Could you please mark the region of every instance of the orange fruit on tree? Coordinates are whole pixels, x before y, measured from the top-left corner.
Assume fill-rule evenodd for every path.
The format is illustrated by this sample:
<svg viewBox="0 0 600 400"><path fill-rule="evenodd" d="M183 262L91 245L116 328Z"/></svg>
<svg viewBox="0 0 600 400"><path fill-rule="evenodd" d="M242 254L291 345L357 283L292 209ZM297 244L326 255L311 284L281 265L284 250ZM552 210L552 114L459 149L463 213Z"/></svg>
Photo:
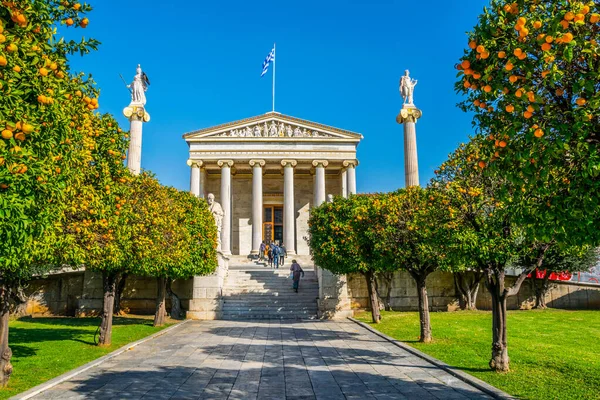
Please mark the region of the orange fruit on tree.
<svg viewBox="0 0 600 400"><path fill-rule="evenodd" d="M575 18L575 14L574 13L569 11L570 12L568 12L564 15L564 19L568 21L570 21L574 19Z"/></svg>
<svg viewBox="0 0 600 400"><path fill-rule="evenodd" d="M469 42L468 46L472 49L476 49L477 45L475 41L474 42L473 40Z"/></svg>
<svg viewBox="0 0 600 400"><path fill-rule="evenodd" d="M16 52L18 50L18 46L16 44L12 43L7 46L6 47L6 51L11 52Z"/></svg>
<svg viewBox="0 0 600 400"><path fill-rule="evenodd" d="M475 79L479 79L481 78L481 74L477 73L473 73L473 78Z"/></svg>
<svg viewBox="0 0 600 400"><path fill-rule="evenodd" d="M81 4L80 3L76 3L73 5L73 9L75 10L79 10L81 8Z"/></svg>
<svg viewBox="0 0 600 400"><path fill-rule="evenodd" d="M521 37L525 37L529 34L529 30L528 29L523 27L519 32L519 36Z"/></svg>
<svg viewBox="0 0 600 400"><path fill-rule="evenodd" d="M590 22L593 23L598 23L596 22L600 21L600 14L595 13L590 16Z"/></svg>
<svg viewBox="0 0 600 400"><path fill-rule="evenodd" d="M476 47L476 51L479 53L481 53L485 51L485 47L483 45L479 45Z"/></svg>
<svg viewBox="0 0 600 400"><path fill-rule="evenodd" d="M561 20L563 21L560 21L560 25L561 25L563 29L568 29L569 25L569 22L565 20Z"/></svg>
<svg viewBox="0 0 600 400"><path fill-rule="evenodd" d="M40 75L45 76L47 76L49 72L46 68L43 67L39 69L39 71Z"/></svg>
<svg viewBox="0 0 600 400"><path fill-rule="evenodd" d="M498 54L498 57L501 58L501 59L506 57L506 53L504 51L500 51Z"/></svg>
<svg viewBox="0 0 600 400"><path fill-rule="evenodd" d="M14 135L15 139L22 141L26 140L24 139L26 138L24 133L22 132L20 132Z"/></svg>
<svg viewBox="0 0 600 400"><path fill-rule="evenodd" d="M519 56L522 54L522 49L520 48L518 48L514 50L513 54L518 57Z"/></svg>
<svg viewBox="0 0 600 400"><path fill-rule="evenodd" d="M541 28L542 24L542 22L540 21L536 21L533 23L533 27L536 29L537 29Z"/></svg>
<svg viewBox="0 0 600 400"><path fill-rule="evenodd" d="M482 59L487 59L489 56L490 55L488 51L483 51L480 55Z"/></svg>
<svg viewBox="0 0 600 400"><path fill-rule="evenodd" d="M12 138L13 136L13 132L7 129L4 129L1 133L2 138L7 140Z"/></svg>
<svg viewBox="0 0 600 400"><path fill-rule="evenodd" d="M515 83L518 79L519 78L515 75L511 75L509 78L509 80L511 83Z"/></svg>
<svg viewBox="0 0 600 400"><path fill-rule="evenodd" d="M73 19L71 18L67 18L69 19L65 20L65 24L68 26L72 26L74 23Z"/></svg>
<svg viewBox="0 0 600 400"><path fill-rule="evenodd" d="M532 117L533 116L532 112L528 111L525 111L523 115L526 119L528 119Z"/></svg>
<svg viewBox="0 0 600 400"><path fill-rule="evenodd" d="M512 105L507 105L506 108L505 108L507 112L512 113L514 110L514 106Z"/></svg>
<svg viewBox="0 0 600 400"><path fill-rule="evenodd" d="M573 39L573 34L570 32L566 32L562 37L562 42L565 43L570 43Z"/></svg>
<svg viewBox="0 0 600 400"><path fill-rule="evenodd" d="M487 86L483 86L485 87L483 88L486 93L487 93L491 92L492 88L490 85L485 85Z"/></svg>
<svg viewBox="0 0 600 400"><path fill-rule="evenodd" d="M84 18L80 23L80 26L83 28L87 27L88 23L89 25L89 20L88 18Z"/></svg>
<svg viewBox="0 0 600 400"><path fill-rule="evenodd" d="M557 88L555 92L557 96L563 96L564 94L564 90L561 88Z"/></svg>
<svg viewBox="0 0 600 400"><path fill-rule="evenodd" d="M498 147L505 148L507 145L508 144L504 141L499 141L498 145L500 146Z"/></svg>
<svg viewBox="0 0 600 400"><path fill-rule="evenodd" d="M539 128L535 130L534 135L535 137L540 138L544 135L543 129Z"/></svg>
<svg viewBox="0 0 600 400"><path fill-rule="evenodd" d="M13 68L13 71L18 73L21 72L21 67L17 65L16 64Z"/></svg>
<svg viewBox="0 0 600 400"><path fill-rule="evenodd" d="M4 56L0 55L0 66L2 66L2 67L7 65L7 60Z"/></svg>
<svg viewBox="0 0 600 400"><path fill-rule="evenodd" d="M0 43L4 43L6 41L6 37L4 35L0 34Z"/></svg>
<svg viewBox="0 0 600 400"><path fill-rule="evenodd" d="M479 161L478 164L479 167L483 169L484 167L485 169L486 163L483 161Z"/></svg>
<svg viewBox="0 0 600 400"><path fill-rule="evenodd" d="M579 13L575 15L574 22L581 22L585 20L585 18L584 14L580 13Z"/></svg>
<svg viewBox="0 0 600 400"><path fill-rule="evenodd" d="M549 36L545 36L545 42L548 43L553 43L551 42L555 39L552 36L548 35Z"/></svg>
<svg viewBox="0 0 600 400"><path fill-rule="evenodd" d="M507 71L511 71L514 67L514 65L509 61L508 61L505 66L505 68Z"/></svg>
<svg viewBox="0 0 600 400"><path fill-rule="evenodd" d="M577 99L576 102L577 105L581 106L585 105L587 101L586 100L586 99L581 97Z"/></svg>
<svg viewBox="0 0 600 400"><path fill-rule="evenodd" d="M544 51L549 51L551 48L551 44L549 43L544 43L543 45L542 43L541 49Z"/></svg>

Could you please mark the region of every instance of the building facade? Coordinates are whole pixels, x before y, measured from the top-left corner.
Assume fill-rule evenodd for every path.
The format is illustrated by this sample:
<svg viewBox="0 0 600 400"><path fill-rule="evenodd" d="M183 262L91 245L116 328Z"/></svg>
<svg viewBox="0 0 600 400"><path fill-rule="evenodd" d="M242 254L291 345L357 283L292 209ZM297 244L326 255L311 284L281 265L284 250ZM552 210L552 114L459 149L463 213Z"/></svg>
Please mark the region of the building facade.
<svg viewBox="0 0 600 400"><path fill-rule="evenodd" d="M357 191L355 169L358 164L356 153L359 142L364 137L360 134L276 113L270 112L266 114L188 133L183 136L189 147L189 157L188 164L191 168L191 192L203 198L212 192L224 211L223 224L221 234L221 248L224 255L257 255L261 241L269 242L274 241L285 244L288 254L309 255L306 239L310 208L325 201L328 194L346 196Z"/></svg>

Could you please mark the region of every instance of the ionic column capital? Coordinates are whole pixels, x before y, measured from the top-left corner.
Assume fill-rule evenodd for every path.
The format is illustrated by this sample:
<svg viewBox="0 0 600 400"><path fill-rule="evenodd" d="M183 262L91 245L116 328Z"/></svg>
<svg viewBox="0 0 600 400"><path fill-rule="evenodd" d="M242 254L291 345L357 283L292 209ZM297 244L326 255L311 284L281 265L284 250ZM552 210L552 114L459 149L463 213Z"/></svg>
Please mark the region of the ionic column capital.
<svg viewBox="0 0 600 400"><path fill-rule="evenodd" d="M330 161L324 160L313 160L312 163L313 166L316 167L320 166L324 167L324 168L328 166L329 162Z"/></svg>
<svg viewBox="0 0 600 400"><path fill-rule="evenodd" d="M231 167L234 165L234 161L232 160L218 160L217 163L218 166L222 168L225 167Z"/></svg>
<svg viewBox="0 0 600 400"><path fill-rule="evenodd" d="M404 106L396 118L397 123L402 124L409 122L416 123L418 119L422 117L422 111L413 106L411 107Z"/></svg>
<svg viewBox="0 0 600 400"><path fill-rule="evenodd" d="M350 167L350 166L354 168L357 166L358 166L358 160L344 160L342 164L346 168Z"/></svg>
<svg viewBox="0 0 600 400"><path fill-rule="evenodd" d="M261 167L264 167L266 163L265 160L259 159L253 159L255 160L250 160L249 163L250 166L253 167L257 164Z"/></svg>
<svg viewBox="0 0 600 400"><path fill-rule="evenodd" d="M202 167L204 163L203 162L202 160L196 160L188 159L187 161L187 165L193 168L198 168Z"/></svg>
<svg viewBox="0 0 600 400"><path fill-rule="evenodd" d="M297 163L297 160L282 160L281 163L282 167L296 167Z"/></svg>

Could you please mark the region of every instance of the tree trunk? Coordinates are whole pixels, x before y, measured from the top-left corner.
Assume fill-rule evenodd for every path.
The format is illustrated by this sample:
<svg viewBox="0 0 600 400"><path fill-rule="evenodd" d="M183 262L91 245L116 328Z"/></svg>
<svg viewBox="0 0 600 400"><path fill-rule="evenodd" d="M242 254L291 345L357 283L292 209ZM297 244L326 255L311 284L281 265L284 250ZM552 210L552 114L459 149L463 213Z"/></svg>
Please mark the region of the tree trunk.
<svg viewBox="0 0 600 400"><path fill-rule="evenodd" d="M534 290L535 298L535 302L534 309L547 309L546 296L550 288L550 283L549 278L551 273L547 270L545 276L541 279L536 279L535 270L532 274L532 285Z"/></svg>
<svg viewBox="0 0 600 400"><path fill-rule="evenodd" d="M428 303L428 298L426 286L426 279L427 275L422 275L410 273L416 281L418 296L418 304L420 323L420 342L426 343L430 343L432 340L432 336L430 318L429 308Z"/></svg>
<svg viewBox="0 0 600 400"><path fill-rule="evenodd" d="M477 310L476 302L481 280L483 277L483 273L479 272L469 272L460 272L454 273L454 281L456 290L458 294L460 308L463 310Z"/></svg>
<svg viewBox="0 0 600 400"><path fill-rule="evenodd" d="M10 294L10 290L7 286L3 285L0 288L0 387L5 387L9 380L13 369L10 361L12 357L12 351L9 345L9 328L10 306L9 300Z"/></svg>
<svg viewBox="0 0 600 400"><path fill-rule="evenodd" d="M381 317L379 307L379 303L377 295L376 284L375 279L375 275L372 271L368 271L363 273L366 279L369 297L373 323L380 323Z"/></svg>
<svg viewBox="0 0 600 400"><path fill-rule="evenodd" d="M165 324L166 308L165 302L166 302L166 277L158 277L157 280L157 285L158 287L157 292L156 309L154 321L154 326L162 326Z"/></svg>
<svg viewBox="0 0 600 400"><path fill-rule="evenodd" d="M493 324L492 329L493 333L492 350L492 357L489 363L490 369L500 372L508 372L510 360L508 356L507 344L506 315L506 303L507 293L504 288L504 281L505 275L504 271L493 271L489 270L487 274L486 279L486 284L490 293L492 302L492 314Z"/></svg>
<svg viewBox="0 0 600 400"><path fill-rule="evenodd" d="M114 314L119 315L121 311L121 301L122 297L126 284L126 282L128 275L127 273L123 273L120 277L116 290L114 305Z"/></svg>
<svg viewBox="0 0 600 400"><path fill-rule="evenodd" d="M100 332L98 346L110 346L112 339L112 332L113 316L116 287L116 275L104 272L103 275L103 288L104 292L103 301L102 319L100 327Z"/></svg>
<svg viewBox="0 0 600 400"><path fill-rule="evenodd" d="M11 291L11 297L15 305L13 311L13 315L17 317L23 317L27 315L27 303L29 299L25 294L23 287L19 286L15 290Z"/></svg>
<svg viewBox="0 0 600 400"><path fill-rule="evenodd" d="M178 319L182 317L182 310L180 298L178 296L172 289L172 284L173 280L168 278L166 287L167 293L171 299L171 309L170 316L174 319Z"/></svg>
<svg viewBox="0 0 600 400"><path fill-rule="evenodd" d="M385 297L381 296L379 292L379 286L378 288L378 292L380 300L384 307L385 311L393 311L391 304L391 299L392 285L394 273L392 272L387 272L381 273L379 275L385 283L386 290Z"/></svg>

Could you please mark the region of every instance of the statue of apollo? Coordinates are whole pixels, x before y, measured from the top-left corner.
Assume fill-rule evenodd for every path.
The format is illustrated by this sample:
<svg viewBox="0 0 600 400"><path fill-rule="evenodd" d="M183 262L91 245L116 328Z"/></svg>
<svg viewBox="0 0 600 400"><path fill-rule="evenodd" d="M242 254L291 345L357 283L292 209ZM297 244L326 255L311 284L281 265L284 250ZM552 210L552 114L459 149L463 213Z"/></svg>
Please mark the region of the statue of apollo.
<svg viewBox="0 0 600 400"><path fill-rule="evenodd" d="M404 100L403 104L414 105L413 96L414 91L414 87L416 86L418 81L410 78L409 74L409 70L405 70L405 75L401 77L400 82L399 89L400 93Z"/></svg>

